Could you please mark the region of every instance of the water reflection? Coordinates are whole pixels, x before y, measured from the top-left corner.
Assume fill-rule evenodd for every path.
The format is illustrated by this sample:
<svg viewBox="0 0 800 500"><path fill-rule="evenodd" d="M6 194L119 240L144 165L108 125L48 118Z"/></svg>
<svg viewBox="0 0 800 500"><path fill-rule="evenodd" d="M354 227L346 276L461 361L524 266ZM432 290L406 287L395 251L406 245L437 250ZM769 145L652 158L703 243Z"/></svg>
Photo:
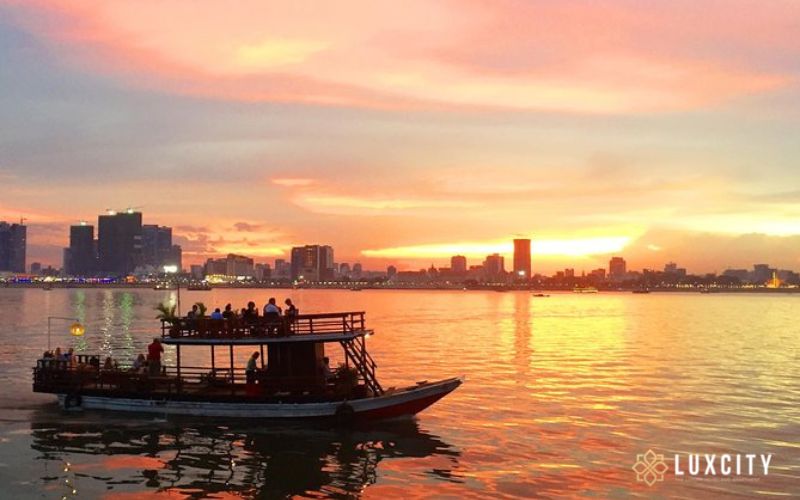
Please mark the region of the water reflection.
<svg viewBox="0 0 800 500"><path fill-rule="evenodd" d="M416 459L432 458L435 464L425 472L432 478L458 482L456 471L460 452L436 436L424 431L412 420L355 429L280 425L259 425L210 423L198 426L196 422L113 419L103 415L102 424L96 416L82 416L66 422L53 421L51 413L43 411L31 424L31 447L42 462L41 478L47 490L114 491L143 487L198 498L225 492L260 498L276 498L300 495L348 496L358 494L377 481L379 463L384 460L409 458Z"/></svg>

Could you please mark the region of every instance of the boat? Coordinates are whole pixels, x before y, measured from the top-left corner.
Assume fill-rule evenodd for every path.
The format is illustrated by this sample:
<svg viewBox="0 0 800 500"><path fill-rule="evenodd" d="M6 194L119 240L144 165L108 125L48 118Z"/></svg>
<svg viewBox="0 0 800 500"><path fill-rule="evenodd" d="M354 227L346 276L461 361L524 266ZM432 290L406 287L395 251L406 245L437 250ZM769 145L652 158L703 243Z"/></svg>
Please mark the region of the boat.
<svg viewBox="0 0 800 500"><path fill-rule="evenodd" d="M363 291L363 288L359 287L352 287L348 289L353 292L358 292Z"/></svg>
<svg viewBox="0 0 800 500"><path fill-rule="evenodd" d="M652 292L650 290L645 288L646 289L636 289L632 290L632 293L635 294L648 294Z"/></svg>
<svg viewBox="0 0 800 500"><path fill-rule="evenodd" d="M573 293L584 293L582 294L591 293L598 293L598 289L595 287L591 286L583 287L577 286L573 288Z"/></svg>
<svg viewBox="0 0 800 500"><path fill-rule="evenodd" d="M531 295L534 297L541 298L550 297L550 295L549 294L539 293L535 293Z"/></svg>
<svg viewBox="0 0 800 500"><path fill-rule="evenodd" d="M190 283L192 284L187 285L186 289L190 291L208 291L212 290L212 288L210 284L206 283Z"/></svg>
<svg viewBox="0 0 800 500"><path fill-rule="evenodd" d="M155 290L170 290L174 288L171 284L161 282L163 283L158 283L152 288Z"/></svg>
<svg viewBox="0 0 800 500"><path fill-rule="evenodd" d="M43 291L48 291L52 290L53 286L50 284L45 284L42 288Z"/></svg>
<svg viewBox="0 0 800 500"><path fill-rule="evenodd" d="M205 318L173 318L162 321L160 342L175 349L175 365L162 367L161 372L154 376L128 371L99 369L99 355L76 354L74 363L41 358L33 371L33 392L56 394L61 406L66 409L106 410L152 414L209 417L307 420L332 419L342 423L412 416L428 407L463 384L463 376L433 381L424 380L402 387L383 388L376 375L377 365L366 349L366 339L375 332L365 327L364 311L299 315L291 319L261 317L251 322L220 320ZM235 366L235 348L243 348L260 353L262 369L248 373ZM342 348L344 363L332 374L326 367L325 349L332 346ZM198 359L197 350L207 350L210 363L200 367L187 366L181 361L187 350L194 350L192 359Z"/></svg>

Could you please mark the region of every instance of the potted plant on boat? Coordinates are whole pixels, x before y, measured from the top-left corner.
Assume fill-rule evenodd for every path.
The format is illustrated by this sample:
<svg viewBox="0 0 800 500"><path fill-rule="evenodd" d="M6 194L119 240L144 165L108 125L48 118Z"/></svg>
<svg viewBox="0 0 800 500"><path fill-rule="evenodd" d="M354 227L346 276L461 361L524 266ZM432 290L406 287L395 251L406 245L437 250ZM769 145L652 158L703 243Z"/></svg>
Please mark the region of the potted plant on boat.
<svg viewBox="0 0 800 500"><path fill-rule="evenodd" d="M157 305L155 309L160 313L155 318L166 323L170 326L169 331L170 337L178 337L178 331L177 326L178 318L176 314L176 305L171 306L165 303L162 303Z"/></svg>
<svg viewBox="0 0 800 500"><path fill-rule="evenodd" d="M198 334L202 337L207 335L208 331L208 319L206 315L207 311L207 306L202 302L196 302L195 305L198 309L196 319L196 326Z"/></svg>
<svg viewBox="0 0 800 500"><path fill-rule="evenodd" d="M335 387L335 391L338 396L345 398L351 398L358 386L358 372L355 368L342 363L337 368L334 373Z"/></svg>

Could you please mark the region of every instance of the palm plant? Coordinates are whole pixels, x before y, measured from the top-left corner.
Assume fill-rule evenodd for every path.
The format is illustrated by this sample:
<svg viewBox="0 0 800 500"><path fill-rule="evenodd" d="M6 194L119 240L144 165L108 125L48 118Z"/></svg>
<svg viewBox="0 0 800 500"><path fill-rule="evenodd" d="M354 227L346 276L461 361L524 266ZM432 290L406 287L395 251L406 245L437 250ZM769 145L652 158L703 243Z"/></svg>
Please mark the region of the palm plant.
<svg viewBox="0 0 800 500"><path fill-rule="evenodd" d="M195 304L198 308L198 316L201 317L206 317L207 307L203 302L198 302Z"/></svg>
<svg viewBox="0 0 800 500"><path fill-rule="evenodd" d="M155 317L157 319L170 324L174 324L178 318L176 314L176 305L170 305L166 303L161 303L156 306L155 309L159 314Z"/></svg>

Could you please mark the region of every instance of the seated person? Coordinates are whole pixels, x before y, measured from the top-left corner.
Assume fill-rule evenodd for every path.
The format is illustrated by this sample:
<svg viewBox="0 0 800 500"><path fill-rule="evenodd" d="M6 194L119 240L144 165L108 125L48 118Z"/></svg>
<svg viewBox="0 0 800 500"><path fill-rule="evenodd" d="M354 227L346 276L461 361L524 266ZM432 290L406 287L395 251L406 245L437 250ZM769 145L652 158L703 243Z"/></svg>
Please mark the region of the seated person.
<svg viewBox="0 0 800 500"><path fill-rule="evenodd" d="M256 384L256 374L258 370L257 361L260 355L259 351L254 351L247 363L246 368L246 384Z"/></svg>
<svg viewBox="0 0 800 500"><path fill-rule="evenodd" d="M224 319L224 317L220 309L221 308L215 308L214 312L210 315L210 319L215 320L220 320Z"/></svg>
<svg viewBox="0 0 800 500"><path fill-rule="evenodd" d="M147 362L144 354L140 353L132 365L131 370L136 373L142 373L146 370L146 366Z"/></svg>

